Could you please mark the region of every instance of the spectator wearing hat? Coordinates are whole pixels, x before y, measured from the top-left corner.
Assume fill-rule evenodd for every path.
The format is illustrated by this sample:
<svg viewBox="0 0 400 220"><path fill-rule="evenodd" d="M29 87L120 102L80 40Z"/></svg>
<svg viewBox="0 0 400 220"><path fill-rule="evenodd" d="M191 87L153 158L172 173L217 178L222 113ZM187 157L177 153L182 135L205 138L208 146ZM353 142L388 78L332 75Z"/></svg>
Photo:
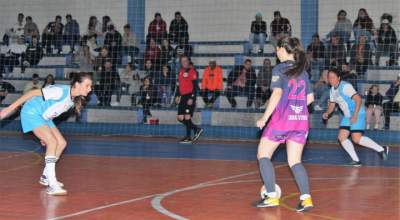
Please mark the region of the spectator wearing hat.
<svg viewBox="0 0 400 220"><path fill-rule="evenodd" d="M166 22L162 19L161 14L157 12L155 15L154 20L150 23L148 28L147 43L149 43L150 39L154 39L157 43L161 43L162 40L167 37L167 27Z"/></svg>
<svg viewBox="0 0 400 220"><path fill-rule="evenodd" d="M216 59L215 61L214 59L209 61L209 65L204 69L203 76L201 84L201 95L203 99L205 106L210 107L212 107L214 103L221 93L221 92L223 88L223 71L221 67L222 66L217 65ZM209 97L211 93L211 98L209 98Z"/></svg>
<svg viewBox="0 0 400 220"><path fill-rule="evenodd" d="M267 35L267 26L266 22L262 20L262 15L259 11L255 16L255 20L251 22L251 29L249 39L249 53L250 55L253 49L253 43L254 45L255 41L258 41L259 45L259 49L258 53L261 54L263 54L264 46Z"/></svg>
<svg viewBox="0 0 400 220"><path fill-rule="evenodd" d="M175 19L171 21L170 27L169 30L170 39L172 42L173 43L177 44L183 40L186 42L189 41L188 24L184 18L178 10L176 13L175 11Z"/></svg>
<svg viewBox="0 0 400 220"><path fill-rule="evenodd" d="M396 34L393 28L392 28L388 19L383 19L380 28L378 32L378 46L375 55L375 65L379 66L379 61L382 54L389 54L390 58L388 63L390 66L395 65L397 65L398 53L398 46Z"/></svg>

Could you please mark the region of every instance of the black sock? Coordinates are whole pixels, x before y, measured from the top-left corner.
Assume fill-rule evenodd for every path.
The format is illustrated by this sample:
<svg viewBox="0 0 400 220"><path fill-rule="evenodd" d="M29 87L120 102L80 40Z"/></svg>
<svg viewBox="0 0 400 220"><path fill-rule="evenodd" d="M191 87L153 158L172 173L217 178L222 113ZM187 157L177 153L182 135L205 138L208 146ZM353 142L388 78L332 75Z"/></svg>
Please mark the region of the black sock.
<svg viewBox="0 0 400 220"><path fill-rule="evenodd" d="M188 124L188 120L184 120L180 122L185 125L186 129L186 137L190 138L191 136L191 127L189 123Z"/></svg>
<svg viewBox="0 0 400 220"><path fill-rule="evenodd" d="M193 123L191 119L187 119L189 120L186 120L188 125L191 130L196 131L198 130L198 127L194 124Z"/></svg>

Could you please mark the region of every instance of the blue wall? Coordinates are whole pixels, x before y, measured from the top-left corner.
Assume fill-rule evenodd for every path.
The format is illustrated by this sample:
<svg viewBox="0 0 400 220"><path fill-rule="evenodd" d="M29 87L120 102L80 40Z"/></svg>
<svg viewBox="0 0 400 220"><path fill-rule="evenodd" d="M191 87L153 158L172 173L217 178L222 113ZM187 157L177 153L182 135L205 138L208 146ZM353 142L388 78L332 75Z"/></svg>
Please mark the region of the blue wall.
<svg viewBox="0 0 400 220"><path fill-rule="evenodd" d="M304 47L308 47L306 46L311 42L312 36L314 33L318 33L318 0L301 0L301 39Z"/></svg>
<svg viewBox="0 0 400 220"><path fill-rule="evenodd" d="M128 16L128 23L133 27L133 31L136 35L136 36L139 41L143 41L145 37L145 9L145 0L127 0L128 2L127 12Z"/></svg>

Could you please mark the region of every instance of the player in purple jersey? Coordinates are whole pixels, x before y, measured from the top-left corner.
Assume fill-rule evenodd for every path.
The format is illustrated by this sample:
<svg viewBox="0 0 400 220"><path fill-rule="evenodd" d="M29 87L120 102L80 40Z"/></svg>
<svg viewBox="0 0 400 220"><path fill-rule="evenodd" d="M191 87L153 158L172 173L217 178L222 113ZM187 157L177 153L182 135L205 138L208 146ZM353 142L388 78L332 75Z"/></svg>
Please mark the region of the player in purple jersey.
<svg viewBox="0 0 400 220"><path fill-rule="evenodd" d="M257 205L257 207L274 207L279 206L279 199L275 187L275 175L271 157L280 144L286 142L287 146L287 151L288 163L292 171L299 189L300 189L300 202L296 211L307 211L313 207L309 186L308 176L304 167L301 162L302 153L307 138L309 127L309 115L307 106L313 102L314 98L308 76L306 71L308 64L307 58L299 40L295 38L286 37L279 41L276 48L276 52L281 63L274 67L273 71L271 87L273 91L264 115L257 121L257 125L261 130L265 125L271 116L271 119L263 133L258 148L258 158L260 171L266 191L266 196Z"/></svg>

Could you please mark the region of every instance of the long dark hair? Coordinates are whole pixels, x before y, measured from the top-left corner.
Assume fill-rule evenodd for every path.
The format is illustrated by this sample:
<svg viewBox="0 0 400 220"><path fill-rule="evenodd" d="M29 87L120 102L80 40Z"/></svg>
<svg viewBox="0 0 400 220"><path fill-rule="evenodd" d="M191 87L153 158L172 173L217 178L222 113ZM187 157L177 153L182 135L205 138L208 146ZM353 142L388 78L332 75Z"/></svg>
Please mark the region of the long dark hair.
<svg viewBox="0 0 400 220"><path fill-rule="evenodd" d="M308 68L309 64L306 54L303 48L299 39L294 37L284 37L278 41L277 46L285 49L287 53L295 55L294 56L294 63L292 67L288 69L285 73L289 78L293 78L298 76L304 71Z"/></svg>
<svg viewBox="0 0 400 220"><path fill-rule="evenodd" d="M93 74L90 72L71 72L69 76L69 77L71 81L70 86L71 84L71 89L77 83L82 83L84 79L88 79L92 80L92 78ZM75 105L75 111L79 116L81 113L81 111L83 107L86 103L86 97L82 96L76 96L73 101Z"/></svg>

